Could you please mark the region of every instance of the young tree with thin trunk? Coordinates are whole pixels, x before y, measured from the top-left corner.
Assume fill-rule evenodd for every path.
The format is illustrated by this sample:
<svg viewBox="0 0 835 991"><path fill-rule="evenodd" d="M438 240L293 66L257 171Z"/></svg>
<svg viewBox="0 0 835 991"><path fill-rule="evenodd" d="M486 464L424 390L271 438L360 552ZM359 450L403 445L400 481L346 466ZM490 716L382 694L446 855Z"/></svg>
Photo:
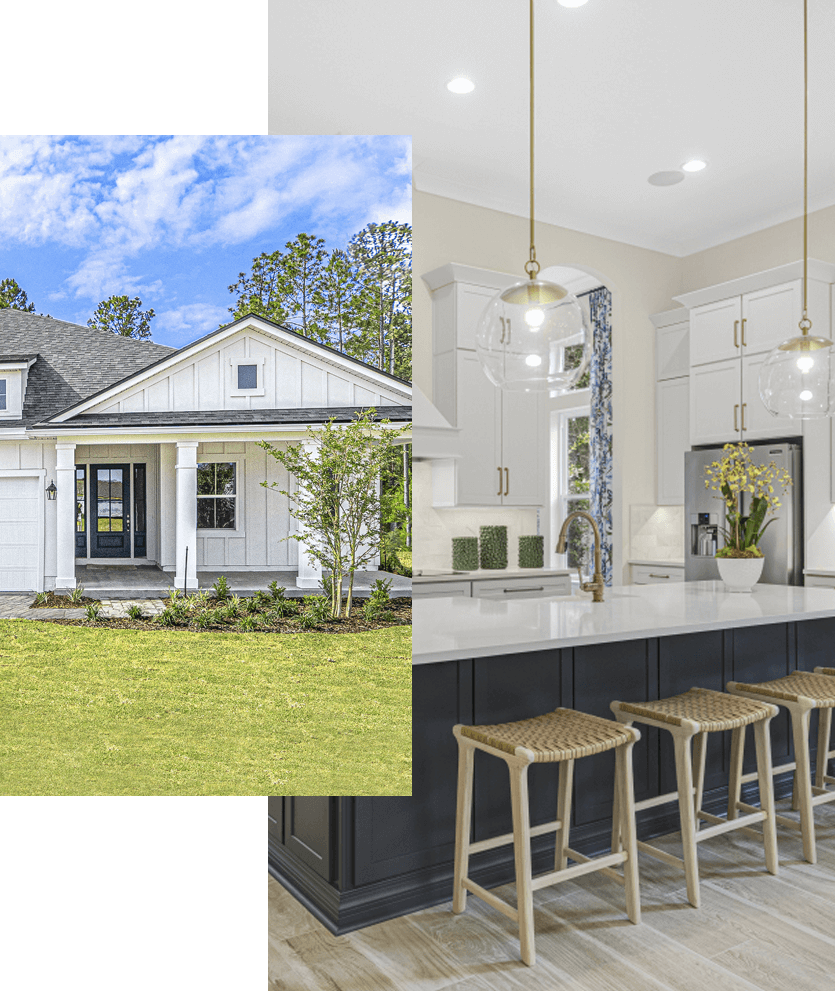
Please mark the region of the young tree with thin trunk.
<svg viewBox="0 0 835 991"><path fill-rule="evenodd" d="M335 249L322 269L320 283L318 289L314 294L315 316L318 324L327 329L331 342L340 352L344 352L346 341L353 332L357 318L354 300L359 288L356 271L345 251Z"/></svg>
<svg viewBox="0 0 835 991"><path fill-rule="evenodd" d="M307 427L308 442L281 449L264 440L259 444L297 480L297 490L279 489L277 483L261 482L266 488L274 488L288 498L300 531L287 537L304 543L311 561L322 566L331 600L331 615L335 618L342 614L342 578L349 577L345 616L351 615L355 573L375 558L382 538L380 479L393 457L396 439L409 430L408 426L396 427L387 419L377 419L375 409L357 412L350 423L337 423L333 417L321 427Z"/></svg>
<svg viewBox="0 0 835 991"><path fill-rule="evenodd" d="M138 339L150 339L151 335L150 323L156 314L152 308L145 311L141 310L142 302L139 297L130 298L126 295L114 295L99 303L92 317L88 321L88 326L109 331L120 336Z"/></svg>
<svg viewBox="0 0 835 991"><path fill-rule="evenodd" d="M286 243L286 253L282 260L285 296L283 302L288 312L288 319L304 336L323 342L327 342L328 330L318 322L316 301L320 290L323 272L327 257L324 239L301 233L293 240Z"/></svg>
<svg viewBox="0 0 835 991"><path fill-rule="evenodd" d="M24 312L34 312L35 308L34 304L28 302L28 298L26 293L17 283L13 278L7 278L0 281L0 309L6 308L18 310Z"/></svg>
<svg viewBox="0 0 835 991"><path fill-rule="evenodd" d="M288 295L288 291L283 254L279 249L270 253L264 253L253 259L252 268L249 274L241 272L236 283L227 287L230 293L237 293L238 298L235 306L228 309L235 320L252 312L281 325L287 320L289 313L285 301Z"/></svg>

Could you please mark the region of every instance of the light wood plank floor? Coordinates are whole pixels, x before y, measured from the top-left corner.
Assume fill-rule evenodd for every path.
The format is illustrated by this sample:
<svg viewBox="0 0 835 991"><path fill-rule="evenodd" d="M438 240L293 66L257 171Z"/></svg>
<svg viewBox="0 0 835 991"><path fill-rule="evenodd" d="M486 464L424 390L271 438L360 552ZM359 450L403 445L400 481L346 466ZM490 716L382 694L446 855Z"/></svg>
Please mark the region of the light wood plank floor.
<svg viewBox="0 0 835 991"><path fill-rule="evenodd" d="M454 917L449 903L335 938L274 880L269 878L269 991L537 991L554 988L576 991L831 991L835 980L835 807L818 807L818 865L803 862L799 835L780 829L780 875L766 874L760 844L740 834L721 836L700 845L702 907L696 911L686 901L683 874L641 854L642 925L632 926L625 917L622 887L594 875L534 893L537 965L529 969L520 962L514 924L471 895L464 915ZM676 853L676 835L658 842ZM497 890L503 897L513 899L513 886Z"/></svg>

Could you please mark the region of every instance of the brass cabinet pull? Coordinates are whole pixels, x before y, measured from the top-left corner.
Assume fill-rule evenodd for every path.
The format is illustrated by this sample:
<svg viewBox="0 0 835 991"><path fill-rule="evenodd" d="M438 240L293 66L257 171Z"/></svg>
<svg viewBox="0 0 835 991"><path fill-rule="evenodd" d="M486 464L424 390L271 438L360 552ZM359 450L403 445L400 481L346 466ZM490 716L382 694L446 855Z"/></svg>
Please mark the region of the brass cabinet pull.
<svg viewBox="0 0 835 991"><path fill-rule="evenodd" d="M742 431L746 431L745 416L745 410L748 403L743 403L741 409L741 427Z"/></svg>
<svg viewBox="0 0 835 991"><path fill-rule="evenodd" d="M499 479L499 489L497 493L497 497L502 495L502 470L501 466L498 467Z"/></svg>
<svg viewBox="0 0 835 991"><path fill-rule="evenodd" d="M545 586L531 587L504 588L503 592L507 594L529 592L540 592L545 591Z"/></svg>
<svg viewBox="0 0 835 991"><path fill-rule="evenodd" d="M743 347L747 346L745 338L745 329L747 318L742 318L741 325L741 343Z"/></svg>
<svg viewBox="0 0 835 991"><path fill-rule="evenodd" d="M734 320L734 346L739 348L738 337L739 320Z"/></svg>
<svg viewBox="0 0 835 991"><path fill-rule="evenodd" d="M505 470L505 489L504 494L506 497L509 493L509 469L505 467L504 472Z"/></svg>
<svg viewBox="0 0 835 991"><path fill-rule="evenodd" d="M667 574L656 574L650 573L648 577L652 578L661 579L668 579L671 577Z"/></svg>
<svg viewBox="0 0 835 991"><path fill-rule="evenodd" d="M738 420L738 416L739 404L734 404L734 427L735 431L739 432Z"/></svg>

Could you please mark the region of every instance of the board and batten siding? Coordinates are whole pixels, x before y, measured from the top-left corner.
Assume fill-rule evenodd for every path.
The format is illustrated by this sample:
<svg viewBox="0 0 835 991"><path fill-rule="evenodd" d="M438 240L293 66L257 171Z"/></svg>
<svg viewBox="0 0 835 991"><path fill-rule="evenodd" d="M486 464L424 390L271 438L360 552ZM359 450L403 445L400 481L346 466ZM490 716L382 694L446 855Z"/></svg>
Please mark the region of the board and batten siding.
<svg viewBox="0 0 835 991"><path fill-rule="evenodd" d="M298 561L298 542L287 538L295 524L289 514L288 498L278 493L278 489L295 490L295 480L288 481L288 474L280 463L254 442L200 443L197 454L198 462L234 462L237 466L237 500L236 525L234 530L197 530L197 567L208 571L229 568L279 568L296 569ZM268 489L262 483L277 483L277 489ZM277 443L276 448L287 448L288 443Z"/></svg>
<svg viewBox="0 0 835 991"><path fill-rule="evenodd" d="M332 406L405 405L410 401L405 387L384 388L365 378L359 365L356 377L349 366L340 364L338 354L330 361L326 353L320 358L284 342L277 342L250 328L219 345L149 378L133 389L129 389L115 402L107 401L88 412L157 412L214 410L285 409ZM259 367L259 386L263 381L263 395L237 395L236 362L257 363Z"/></svg>

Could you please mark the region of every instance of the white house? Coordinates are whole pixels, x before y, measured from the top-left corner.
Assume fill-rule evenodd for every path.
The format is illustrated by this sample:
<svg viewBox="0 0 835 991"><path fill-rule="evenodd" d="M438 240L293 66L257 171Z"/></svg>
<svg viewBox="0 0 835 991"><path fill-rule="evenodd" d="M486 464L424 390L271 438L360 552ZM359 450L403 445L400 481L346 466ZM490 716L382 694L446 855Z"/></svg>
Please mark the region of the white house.
<svg viewBox="0 0 835 991"><path fill-rule="evenodd" d="M3 308L0 312L0 592L75 588L77 565L153 565L173 575L176 588L197 588L197 571L296 571L299 587L315 587L319 577L296 540L283 540L294 527L286 498L260 484L266 481L292 490L282 466L257 445L262 439L278 445L305 439L307 426L329 420L350 421L356 411L371 407L395 423L411 421L411 384L257 316L246 316L178 350L32 314Z"/></svg>

